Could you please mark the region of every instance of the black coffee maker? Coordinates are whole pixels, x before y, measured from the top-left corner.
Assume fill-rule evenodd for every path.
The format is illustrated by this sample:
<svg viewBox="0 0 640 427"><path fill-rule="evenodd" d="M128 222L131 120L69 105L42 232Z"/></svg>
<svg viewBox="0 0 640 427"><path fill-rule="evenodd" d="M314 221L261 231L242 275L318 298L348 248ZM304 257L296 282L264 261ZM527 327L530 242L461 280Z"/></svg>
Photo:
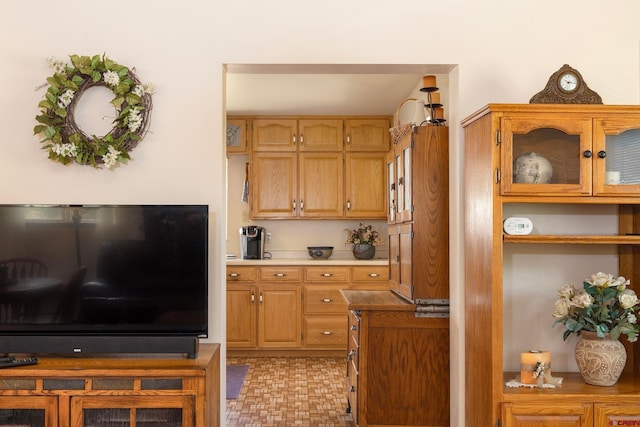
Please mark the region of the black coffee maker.
<svg viewBox="0 0 640 427"><path fill-rule="evenodd" d="M263 259L264 255L265 227L249 225L240 227L239 231L241 254L242 259Z"/></svg>

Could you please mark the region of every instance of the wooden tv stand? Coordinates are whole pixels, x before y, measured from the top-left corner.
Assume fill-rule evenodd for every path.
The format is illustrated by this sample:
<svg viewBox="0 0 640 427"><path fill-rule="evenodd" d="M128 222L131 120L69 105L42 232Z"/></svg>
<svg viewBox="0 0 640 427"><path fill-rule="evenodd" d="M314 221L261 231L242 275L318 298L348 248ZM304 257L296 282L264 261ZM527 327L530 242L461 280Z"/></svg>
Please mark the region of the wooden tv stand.
<svg viewBox="0 0 640 427"><path fill-rule="evenodd" d="M0 369L0 425L26 425L46 427L71 427L123 425L137 426L196 427L218 427L220 420L220 344L201 344L196 359L191 359L178 355L102 355L98 357L81 357L41 356L37 365Z"/></svg>

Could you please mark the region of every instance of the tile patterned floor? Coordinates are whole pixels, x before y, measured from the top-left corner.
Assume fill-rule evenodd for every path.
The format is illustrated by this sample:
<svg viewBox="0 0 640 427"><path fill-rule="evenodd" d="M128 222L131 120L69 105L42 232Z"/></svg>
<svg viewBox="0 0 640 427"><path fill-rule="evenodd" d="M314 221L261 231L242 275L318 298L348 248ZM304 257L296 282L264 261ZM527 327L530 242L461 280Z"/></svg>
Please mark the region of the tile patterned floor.
<svg viewBox="0 0 640 427"><path fill-rule="evenodd" d="M250 368L245 379L239 398L226 401L226 426L231 427L300 426L309 427L353 427L352 415L346 413L346 382L345 378L346 362L344 358L320 357L289 357L285 358L263 357L228 357L227 364L249 364Z"/></svg>

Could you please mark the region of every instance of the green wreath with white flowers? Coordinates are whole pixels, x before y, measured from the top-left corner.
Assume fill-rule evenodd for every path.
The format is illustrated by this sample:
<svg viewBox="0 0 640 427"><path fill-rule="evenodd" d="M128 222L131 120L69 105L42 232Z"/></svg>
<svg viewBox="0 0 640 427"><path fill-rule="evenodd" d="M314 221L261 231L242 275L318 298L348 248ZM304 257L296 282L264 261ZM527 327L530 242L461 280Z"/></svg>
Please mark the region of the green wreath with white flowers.
<svg viewBox="0 0 640 427"><path fill-rule="evenodd" d="M73 162L83 165L111 168L120 163L126 163L130 158L129 152L139 143L148 131L150 113L152 108L151 95L155 89L153 85L141 83L132 70L115 62L103 55L87 56L70 55L70 64L54 58L48 58L49 63L54 69L54 74L47 78L48 88L44 97L39 103L40 114L35 117L39 124L34 127L34 135L41 135L42 149L48 150L50 159L65 164ZM78 100L84 92L97 85L110 89L115 95L111 103L115 108L116 114L111 131L104 136L88 135L79 128L74 119L74 111Z"/></svg>

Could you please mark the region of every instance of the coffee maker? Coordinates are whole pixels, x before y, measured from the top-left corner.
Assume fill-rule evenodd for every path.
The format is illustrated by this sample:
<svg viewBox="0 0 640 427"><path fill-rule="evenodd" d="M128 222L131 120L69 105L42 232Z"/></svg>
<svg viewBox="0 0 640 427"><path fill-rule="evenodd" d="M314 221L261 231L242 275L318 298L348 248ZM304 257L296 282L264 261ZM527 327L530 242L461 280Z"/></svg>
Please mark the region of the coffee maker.
<svg viewBox="0 0 640 427"><path fill-rule="evenodd" d="M242 259L263 259L264 253L265 231L264 227L251 225L240 227L239 231L241 254Z"/></svg>

